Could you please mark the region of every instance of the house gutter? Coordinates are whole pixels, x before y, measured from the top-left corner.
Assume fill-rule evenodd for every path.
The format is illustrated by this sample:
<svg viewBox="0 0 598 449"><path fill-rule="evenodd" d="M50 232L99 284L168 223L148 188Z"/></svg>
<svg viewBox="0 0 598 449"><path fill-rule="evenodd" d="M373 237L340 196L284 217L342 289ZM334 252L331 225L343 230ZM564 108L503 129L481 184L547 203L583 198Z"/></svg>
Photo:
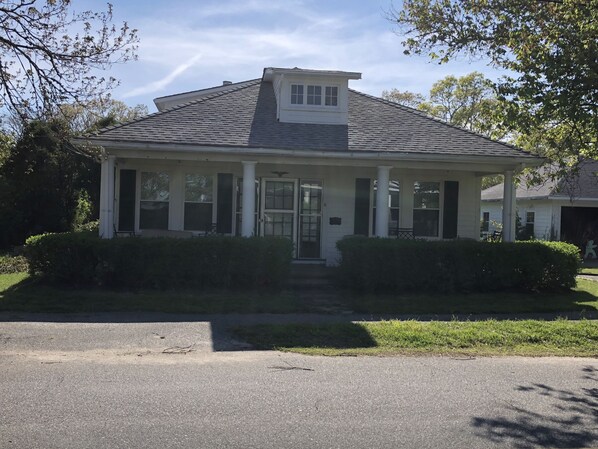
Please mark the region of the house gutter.
<svg viewBox="0 0 598 449"><path fill-rule="evenodd" d="M245 157L252 156L280 156L296 158L306 158L347 159L375 161L406 161L483 163L516 166L517 171L525 167L534 167L545 163L545 158L535 157L474 156L413 153L370 152L363 151L359 152L310 150L295 150L260 148L223 147L191 145L147 143L93 139L76 138L71 141L76 144L98 145L107 148L125 150L174 151L184 153L200 153L237 155Z"/></svg>

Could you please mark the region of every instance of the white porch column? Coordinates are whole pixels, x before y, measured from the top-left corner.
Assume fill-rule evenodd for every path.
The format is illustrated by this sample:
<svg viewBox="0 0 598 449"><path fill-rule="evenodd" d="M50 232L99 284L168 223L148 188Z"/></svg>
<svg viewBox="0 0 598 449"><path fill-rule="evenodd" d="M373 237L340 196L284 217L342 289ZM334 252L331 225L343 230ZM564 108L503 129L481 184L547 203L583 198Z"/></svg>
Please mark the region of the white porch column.
<svg viewBox="0 0 598 449"><path fill-rule="evenodd" d="M255 171L256 161L242 161L243 167L242 206L242 230L241 235L244 237L251 237L255 232L254 224L255 202Z"/></svg>
<svg viewBox="0 0 598 449"><path fill-rule="evenodd" d="M391 167L389 166L378 166L377 173L377 183L376 206L376 222L375 235L378 237L388 237L389 200L389 175Z"/></svg>
<svg viewBox="0 0 598 449"><path fill-rule="evenodd" d="M516 209L515 190L513 180L513 171L506 171L504 175L503 210L502 216L503 232L503 241L507 242L511 242L515 241L515 236L516 232L515 225Z"/></svg>
<svg viewBox="0 0 598 449"><path fill-rule="evenodd" d="M114 233L114 208L115 186L115 156L108 156L101 162L101 183L100 198L99 231L100 237L108 239L113 237Z"/></svg>

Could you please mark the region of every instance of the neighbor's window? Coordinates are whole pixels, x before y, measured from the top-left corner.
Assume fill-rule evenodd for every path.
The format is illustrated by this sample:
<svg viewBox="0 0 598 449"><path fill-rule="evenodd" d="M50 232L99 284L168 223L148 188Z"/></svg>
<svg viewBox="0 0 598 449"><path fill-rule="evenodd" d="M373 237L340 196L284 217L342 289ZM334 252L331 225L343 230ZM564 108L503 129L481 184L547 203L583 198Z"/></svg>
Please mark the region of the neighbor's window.
<svg viewBox="0 0 598 449"><path fill-rule="evenodd" d="M440 182L415 182L414 187L413 231L415 236L430 237L438 237L439 233L440 203Z"/></svg>
<svg viewBox="0 0 598 449"><path fill-rule="evenodd" d="M328 106L337 106L338 104L338 87L334 86L327 86L325 89L325 105Z"/></svg>
<svg viewBox="0 0 598 449"><path fill-rule="evenodd" d="M305 86L296 84L292 84L291 87L291 104L303 104L304 87Z"/></svg>
<svg viewBox="0 0 598 449"><path fill-rule="evenodd" d="M212 230L213 214L213 177L196 174L185 174L185 193L184 216L184 229L195 231L208 231Z"/></svg>
<svg viewBox="0 0 598 449"><path fill-rule="evenodd" d="M322 87L320 86L308 85L307 88L307 104L310 105L321 105L322 101Z"/></svg>
<svg viewBox="0 0 598 449"><path fill-rule="evenodd" d="M389 209L388 236L396 236L399 228L399 199L400 197L399 180L389 180L389 195L388 199ZM377 190L377 180L374 181L373 217L373 229L376 230L376 212Z"/></svg>
<svg viewBox="0 0 598 449"><path fill-rule="evenodd" d="M141 183L139 229L168 229L169 203L169 174L162 172L141 172Z"/></svg>
<svg viewBox="0 0 598 449"><path fill-rule="evenodd" d="M528 236L533 237L534 235L535 213L536 212L531 212L529 211L527 212L526 213L526 224L525 222L526 233Z"/></svg>
<svg viewBox="0 0 598 449"><path fill-rule="evenodd" d="M489 212L483 212L483 215L481 227L481 232L489 232Z"/></svg>

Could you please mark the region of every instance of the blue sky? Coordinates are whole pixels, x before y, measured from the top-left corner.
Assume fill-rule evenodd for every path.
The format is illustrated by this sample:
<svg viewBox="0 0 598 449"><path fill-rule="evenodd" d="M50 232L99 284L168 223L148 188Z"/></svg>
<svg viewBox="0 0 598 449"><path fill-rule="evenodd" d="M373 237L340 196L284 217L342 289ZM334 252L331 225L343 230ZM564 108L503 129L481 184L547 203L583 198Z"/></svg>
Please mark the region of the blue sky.
<svg viewBox="0 0 598 449"><path fill-rule="evenodd" d="M350 82L353 89L377 96L385 89L395 88L426 93L434 82L449 74L462 75L478 69L494 80L499 74L480 61L474 62L465 59L440 66L424 57L404 56L400 37L395 34L396 27L384 17L391 6L391 0L194 0L170 0L166 2L129 0L113 0L115 22L126 21L139 32L138 61L114 66L110 74L121 80L121 84L113 93L114 97L131 105L142 103L155 112L152 98L220 85L224 79L236 82L260 77L265 66L356 71L362 73L362 79ZM74 3L74 9L101 9L104 4L96 0L80 0ZM395 0L395 7L401 3Z"/></svg>

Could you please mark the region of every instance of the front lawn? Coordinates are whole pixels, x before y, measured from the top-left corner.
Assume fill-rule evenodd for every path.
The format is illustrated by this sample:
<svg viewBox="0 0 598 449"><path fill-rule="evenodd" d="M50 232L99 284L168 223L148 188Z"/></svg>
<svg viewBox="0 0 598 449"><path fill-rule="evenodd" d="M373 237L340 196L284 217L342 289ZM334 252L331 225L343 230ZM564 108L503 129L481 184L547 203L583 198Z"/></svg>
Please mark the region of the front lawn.
<svg viewBox="0 0 598 449"><path fill-rule="evenodd" d="M598 322L585 320L575 322L561 319L554 321L524 320L461 322L457 321L447 322L392 321L344 323L317 325L264 325L239 327L234 330L236 334L258 349L291 351L304 354L336 356L345 355L416 355L420 354L488 356L494 355L547 356L577 356L598 357Z"/></svg>
<svg viewBox="0 0 598 449"><path fill-rule="evenodd" d="M417 314L522 313L576 311L598 311L598 282L580 279L577 282L577 287L571 290L552 293L528 293L506 292L456 294L445 295L439 294L408 294L400 295L378 294L348 295L346 299L351 310L360 313L390 314L394 313Z"/></svg>
<svg viewBox="0 0 598 449"><path fill-rule="evenodd" d="M282 293L272 293L256 291L240 291L236 292L220 291L196 292L187 290L179 291L159 291L153 290L135 292L117 291L102 289L80 289L58 288L37 283L25 273L0 275L0 311L58 313L130 312L203 313L286 313L307 311L293 295Z"/></svg>
<svg viewBox="0 0 598 449"><path fill-rule="evenodd" d="M581 274L592 275L598 275L598 267L585 267L581 269Z"/></svg>
<svg viewBox="0 0 598 449"><path fill-rule="evenodd" d="M211 291L171 290L114 291L100 288L90 289L60 288L40 284L24 273L0 274L0 311L59 313L122 312L216 313L288 313L299 312L330 313L321 301L307 299L292 291L276 293L248 290L237 291L215 290ZM479 313L598 312L598 282L579 280L576 290L555 293L487 293L442 295L438 294L414 295L355 295L341 290L334 301L336 310L349 310L359 313L384 314L474 314Z"/></svg>

